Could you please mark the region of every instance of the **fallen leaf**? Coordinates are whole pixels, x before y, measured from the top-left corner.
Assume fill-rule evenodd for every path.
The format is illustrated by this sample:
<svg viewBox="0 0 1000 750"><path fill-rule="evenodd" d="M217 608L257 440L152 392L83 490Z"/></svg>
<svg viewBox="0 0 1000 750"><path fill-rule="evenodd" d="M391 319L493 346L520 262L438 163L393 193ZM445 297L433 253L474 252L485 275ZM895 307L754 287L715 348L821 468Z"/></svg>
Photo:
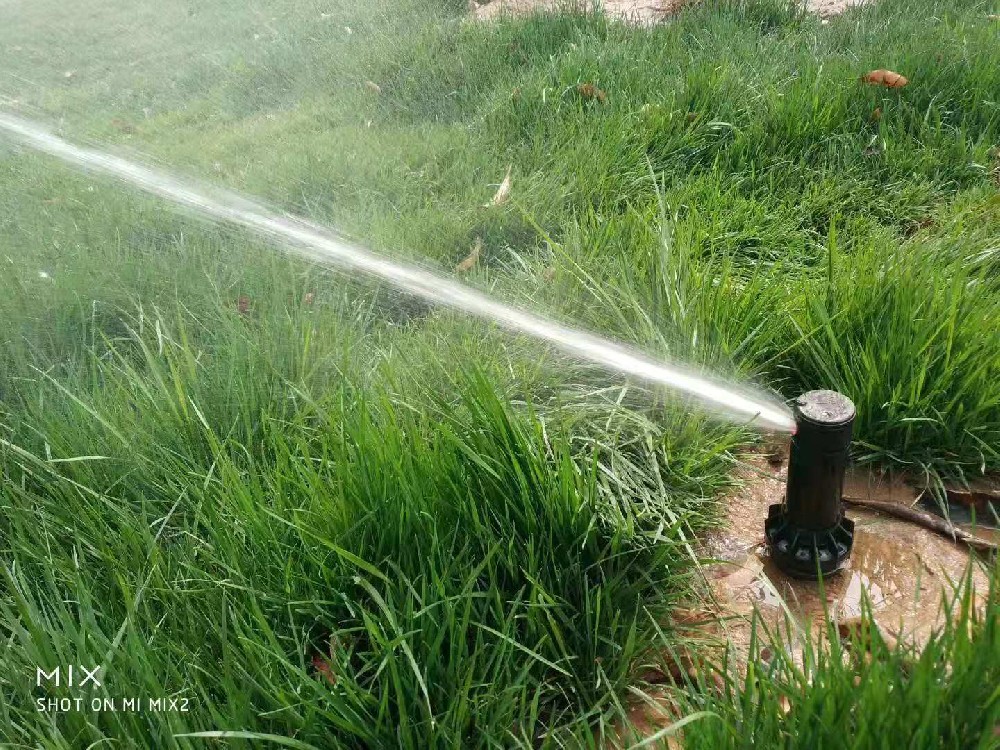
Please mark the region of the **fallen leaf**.
<svg viewBox="0 0 1000 750"><path fill-rule="evenodd" d="M596 99L602 103L606 103L607 97L606 92L596 86L592 83L582 83L577 86L577 91L584 99Z"/></svg>
<svg viewBox="0 0 1000 750"><path fill-rule="evenodd" d="M869 72L860 78L862 82L872 85L878 85L890 88L902 88L908 84L908 79L900 74L886 69L878 69Z"/></svg>
<svg viewBox="0 0 1000 750"><path fill-rule="evenodd" d="M661 664L649 667L639 675L639 679L650 684L672 684L678 687L682 687L686 685L699 685L722 694L725 689L725 681L716 669L707 663L696 663L690 654L685 652L675 654L671 653L664 654L664 658Z"/></svg>
<svg viewBox="0 0 1000 750"><path fill-rule="evenodd" d="M882 111L881 107L876 107L871 116L870 120L876 123L880 121L882 117Z"/></svg>
<svg viewBox="0 0 1000 750"><path fill-rule="evenodd" d="M337 685L337 678L330 665L329 661L320 654L313 654L312 661L312 665L316 672L328 682L332 685Z"/></svg>
<svg viewBox="0 0 1000 750"><path fill-rule="evenodd" d="M856 633L860 633L863 629L866 622L870 622L859 616L848 618L842 620L837 623L837 628L838 634L841 639L850 639Z"/></svg>
<svg viewBox="0 0 1000 750"><path fill-rule="evenodd" d="M370 80L366 80L364 83L364 87L369 91L377 95L382 93L382 88L376 83Z"/></svg>
<svg viewBox="0 0 1000 750"><path fill-rule="evenodd" d="M770 436L764 441L763 450L764 454L770 466L775 468L779 467L784 463L789 446L787 440Z"/></svg>
<svg viewBox="0 0 1000 750"><path fill-rule="evenodd" d="M904 236L911 237L921 230L925 230L931 228L935 225L934 219L930 217L923 217L915 221L910 222L904 226Z"/></svg>
<svg viewBox="0 0 1000 750"><path fill-rule="evenodd" d="M492 200L487 206L500 206L504 204L509 200L512 184L512 178L511 174L512 166L508 166L504 180L499 186Z"/></svg>
<svg viewBox="0 0 1000 750"><path fill-rule="evenodd" d="M121 132L127 134L134 134L136 130L135 126L128 122L120 118L115 117L111 119L111 125Z"/></svg>
<svg viewBox="0 0 1000 750"><path fill-rule="evenodd" d="M873 634L877 632L887 649L891 651L895 649L897 644L896 638L884 630L878 623L873 620L859 616L841 620L837 626L838 633L841 639L848 641L856 636L867 653L871 651Z"/></svg>
<svg viewBox="0 0 1000 750"><path fill-rule="evenodd" d="M641 681L651 684L673 684L679 686L685 685L685 677L693 666L689 657L683 653L676 657L672 654L666 654L662 665L649 667L638 676Z"/></svg>
<svg viewBox="0 0 1000 750"><path fill-rule="evenodd" d="M464 273L473 269L477 264L481 254L482 246L482 242L481 238L477 237L468 256L455 266L455 273Z"/></svg>
<svg viewBox="0 0 1000 750"><path fill-rule="evenodd" d="M249 314L251 307L251 299L246 295L240 295L237 300L236 306L239 313L243 315Z"/></svg>

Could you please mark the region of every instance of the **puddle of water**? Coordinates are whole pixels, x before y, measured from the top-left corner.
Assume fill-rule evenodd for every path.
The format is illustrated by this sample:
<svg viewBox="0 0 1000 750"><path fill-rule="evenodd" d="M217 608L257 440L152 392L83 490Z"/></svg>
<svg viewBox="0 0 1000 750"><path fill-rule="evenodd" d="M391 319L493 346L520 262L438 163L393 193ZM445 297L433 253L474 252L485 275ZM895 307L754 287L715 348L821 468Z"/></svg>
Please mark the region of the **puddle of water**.
<svg viewBox="0 0 1000 750"><path fill-rule="evenodd" d="M771 562L761 538L768 504L780 502L784 492L785 471L755 460L744 478L747 484L730 497L727 528L707 541L706 548L713 557L727 561L707 567L706 576L712 602L706 606L727 623L723 629L728 646L744 652L749 640L750 618L756 611L766 625L781 627L788 617L796 628L820 630L826 617L840 621L860 616L867 601L878 624L889 632L905 635L920 643L942 621L942 602L965 573L969 558L965 549L932 532L901 520L854 508L848 514L856 523L854 548L845 569L821 582L790 579ZM854 474L848 480L844 495L910 504L919 493L898 479ZM972 576L978 591L985 591L985 575L979 570Z"/></svg>
<svg viewBox="0 0 1000 750"><path fill-rule="evenodd" d="M951 601L955 585L964 578L969 560L968 550L929 530L895 518L852 507L847 513L855 522L855 539L851 557L843 570L821 582L790 579L771 562L764 543L763 526L769 504L780 502L785 490L785 470L769 465L763 456L750 462L740 474L746 484L727 497L727 522L723 530L703 540L703 555L713 561L704 568L707 595L675 618L675 625L701 643L702 655L741 673L749 661L753 616L757 615L765 628L756 630L756 637L766 647L759 657L766 660L765 651L783 650L801 667L807 642L823 643L826 617L841 623L860 616L867 601L875 621L884 634L920 646L942 622L945 601ZM845 495L881 501L913 504L918 493L899 479L855 474L845 485ZM634 711L643 720L635 725L648 734L680 718L666 710L654 717L645 703ZM978 567L971 578L979 601L988 589L987 575Z"/></svg>
<svg viewBox="0 0 1000 750"><path fill-rule="evenodd" d="M919 593L921 583L911 571L919 572L921 568L917 554L876 534L862 530L856 534L854 551L846 568L822 583L792 579L783 574L771 561L765 549L758 547L740 562L715 566L720 575L711 575L724 599L741 600L756 605L768 620L788 609L803 624L822 621L824 613L837 618L854 617L861 614L863 603L867 600L874 611L879 611L911 590ZM913 564L908 564L908 558L913 558Z"/></svg>

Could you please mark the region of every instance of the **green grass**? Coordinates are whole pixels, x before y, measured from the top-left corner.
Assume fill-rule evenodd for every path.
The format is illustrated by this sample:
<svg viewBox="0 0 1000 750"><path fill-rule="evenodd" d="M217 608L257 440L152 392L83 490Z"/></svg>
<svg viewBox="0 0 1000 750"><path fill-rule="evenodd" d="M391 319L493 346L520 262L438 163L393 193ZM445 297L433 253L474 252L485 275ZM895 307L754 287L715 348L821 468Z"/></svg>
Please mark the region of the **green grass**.
<svg viewBox="0 0 1000 750"><path fill-rule="evenodd" d="M0 142L0 633L4 641L0 743L75 748L115 739L147 747L202 747L214 740L180 735L226 731L294 739L302 747L582 746L613 730L639 665L676 638L657 626L691 587L692 537L712 524L734 455L753 438L683 402L374 284L280 257L254 237L180 217L167 207ZM499 296L672 358L791 395L834 386L857 402L857 459L960 479L1000 470L1000 290L996 250L1000 227L994 146L1000 141L1000 53L990 4L884 1L825 24L780 2L704 2L657 29L632 30L595 15L541 17L481 26L460 21L460 4L430 1L190 4L0 3L0 93L27 115L56 123L69 138L99 141L193 177L237 188L448 273L481 236L484 260L468 281ZM873 670L844 735L852 674L821 654L808 681L788 663L714 702L682 695L690 712L711 712L682 730L691 746L882 746L868 729L887 715L928 717L885 734L921 746L988 747L995 714L996 605L970 640L961 614L906 677ZM188 697L190 713L37 713L34 669L68 663L105 665L105 697ZM863 87L857 76L879 66L904 72L912 83L898 92ZM484 209L509 164L515 181L510 204ZM792 688L808 696L785 720L772 708ZM582 81L608 91L606 105L578 96ZM322 652L331 663L334 685L312 663Z"/></svg>
<svg viewBox="0 0 1000 750"><path fill-rule="evenodd" d="M827 633L829 648L818 648L808 640L800 663L781 650L752 648L757 657L742 680L727 684L723 699L698 696L684 707L699 719L682 728L685 748L813 747L846 748L890 747L899 742L908 747L989 748L1000 746L1000 700L996 689L1000 650L1000 633L996 603L978 616L968 590L960 588L946 597L955 602L954 615L919 652L907 644L888 640L876 630L861 629L842 642L833 626Z"/></svg>

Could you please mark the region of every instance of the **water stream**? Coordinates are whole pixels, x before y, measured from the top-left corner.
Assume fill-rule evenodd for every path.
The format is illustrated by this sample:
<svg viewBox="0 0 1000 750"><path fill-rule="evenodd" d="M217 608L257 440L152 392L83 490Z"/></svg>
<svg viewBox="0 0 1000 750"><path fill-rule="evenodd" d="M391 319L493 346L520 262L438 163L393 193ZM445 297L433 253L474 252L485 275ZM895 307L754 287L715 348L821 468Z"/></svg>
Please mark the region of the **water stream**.
<svg viewBox="0 0 1000 750"><path fill-rule="evenodd" d="M24 146L51 155L79 169L109 176L186 208L206 218L241 226L313 261L380 278L409 293L496 323L504 328L543 340L574 356L696 398L704 406L729 419L763 429L792 432L795 425L789 409L767 394L721 383L586 332L579 331L539 315L500 302L468 286L414 265L387 258L339 238L330 230L297 217L282 214L241 196L212 189L203 189L183 179L102 151L74 145L35 123L7 113L0 113L0 132Z"/></svg>

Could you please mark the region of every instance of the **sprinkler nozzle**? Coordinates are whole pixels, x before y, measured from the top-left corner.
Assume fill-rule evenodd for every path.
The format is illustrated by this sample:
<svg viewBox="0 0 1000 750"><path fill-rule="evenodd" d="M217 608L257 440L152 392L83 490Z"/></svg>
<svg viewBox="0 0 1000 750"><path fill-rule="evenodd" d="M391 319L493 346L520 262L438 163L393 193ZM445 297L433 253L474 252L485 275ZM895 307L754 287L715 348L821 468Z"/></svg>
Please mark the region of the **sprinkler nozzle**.
<svg viewBox="0 0 1000 750"><path fill-rule="evenodd" d="M794 411L796 427L792 437L785 499L783 503L770 506L765 528L771 556L782 571L796 578L816 578L837 572L849 558L853 543L854 523L844 516L842 497L845 472L848 464L855 408L850 399L836 391L819 390L806 393L796 399Z"/></svg>

